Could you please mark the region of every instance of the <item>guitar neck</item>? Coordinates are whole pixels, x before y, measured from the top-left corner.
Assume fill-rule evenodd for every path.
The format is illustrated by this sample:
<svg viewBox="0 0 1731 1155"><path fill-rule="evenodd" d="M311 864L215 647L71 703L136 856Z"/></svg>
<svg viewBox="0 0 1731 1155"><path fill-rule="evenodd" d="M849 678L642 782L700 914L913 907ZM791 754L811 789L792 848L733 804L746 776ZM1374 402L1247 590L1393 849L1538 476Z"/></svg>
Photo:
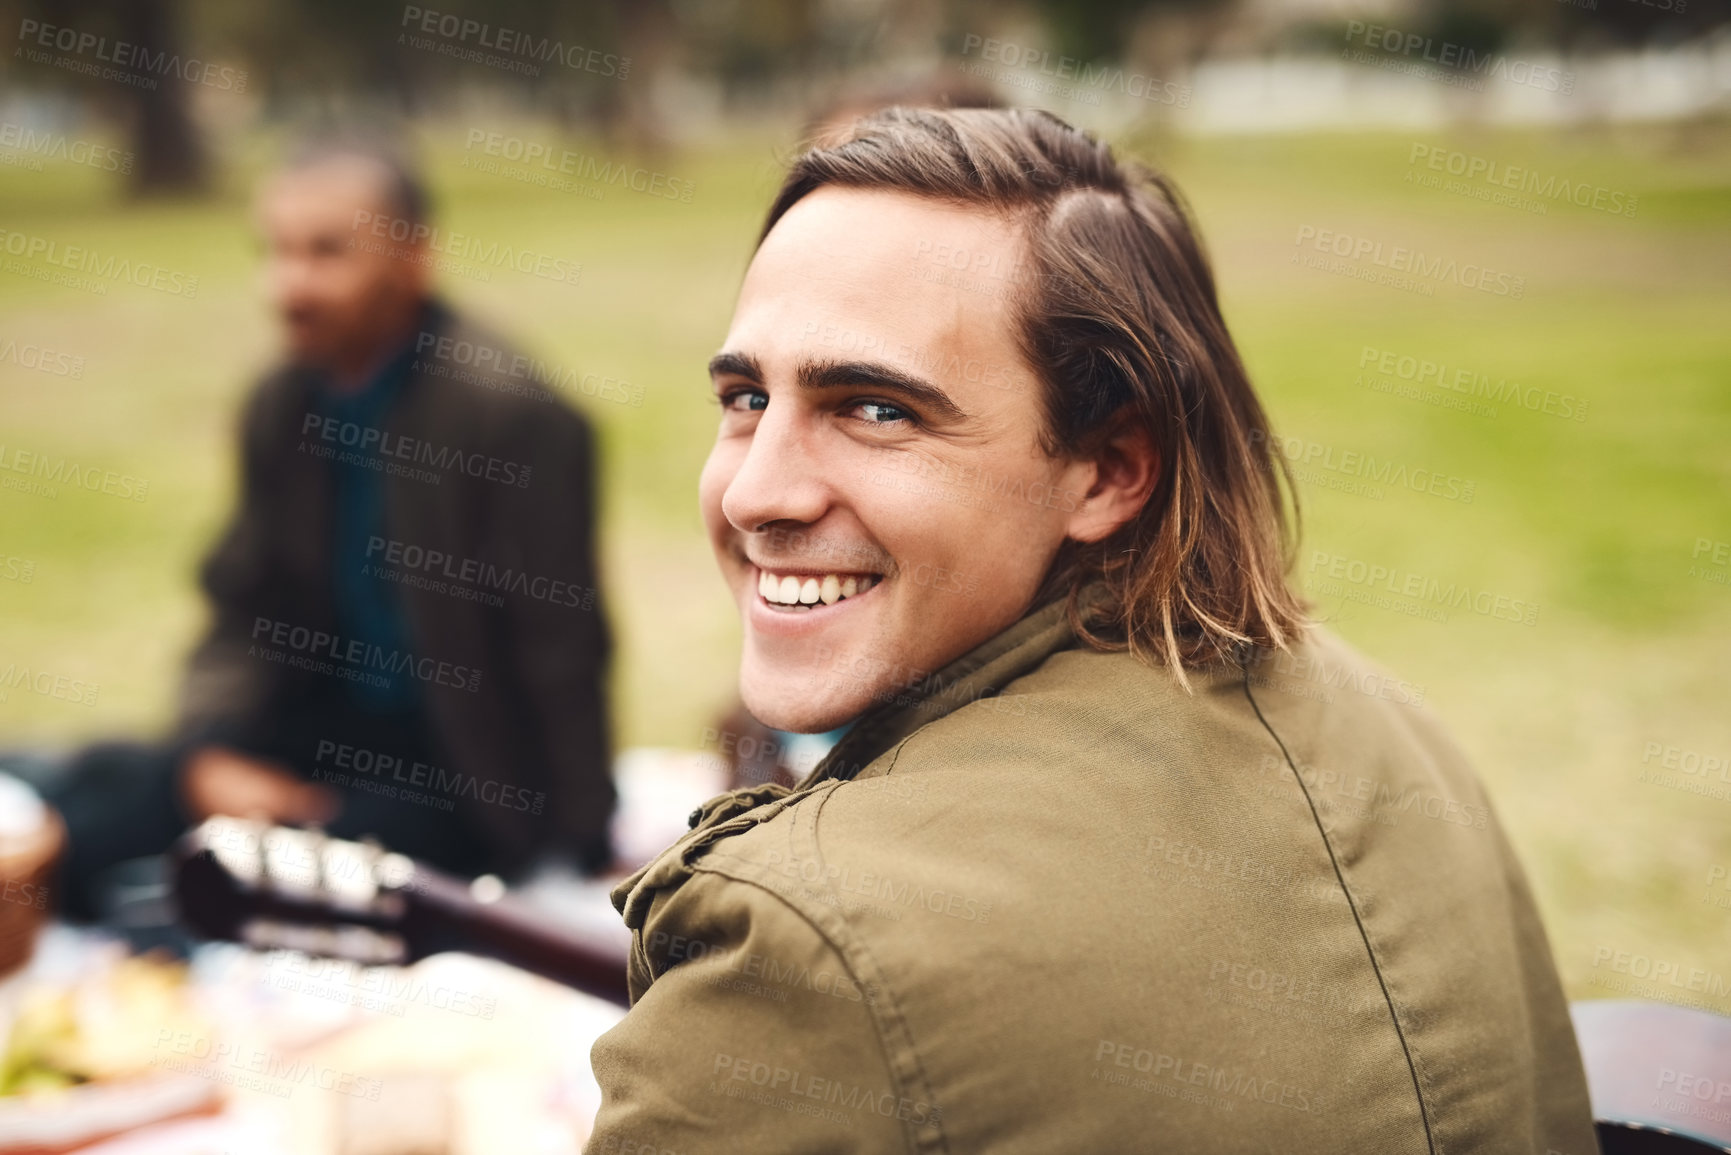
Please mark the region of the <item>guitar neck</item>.
<svg viewBox="0 0 1731 1155"><path fill-rule="evenodd" d="M417 864L412 884L404 890L408 908L403 917L416 959L448 949L490 957L623 1006L629 1005L625 954L613 943L587 937L550 920L546 914L507 894L487 902L475 897L472 885Z"/></svg>
<svg viewBox="0 0 1731 1155"><path fill-rule="evenodd" d="M458 950L493 958L622 1006L629 1005L625 950L616 939L586 935L506 892L495 878L470 883L376 847L328 838L318 833L214 817L182 838L173 855L174 889L182 922L204 938L239 942L260 949L288 949L370 965L411 963L443 951Z"/></svg>

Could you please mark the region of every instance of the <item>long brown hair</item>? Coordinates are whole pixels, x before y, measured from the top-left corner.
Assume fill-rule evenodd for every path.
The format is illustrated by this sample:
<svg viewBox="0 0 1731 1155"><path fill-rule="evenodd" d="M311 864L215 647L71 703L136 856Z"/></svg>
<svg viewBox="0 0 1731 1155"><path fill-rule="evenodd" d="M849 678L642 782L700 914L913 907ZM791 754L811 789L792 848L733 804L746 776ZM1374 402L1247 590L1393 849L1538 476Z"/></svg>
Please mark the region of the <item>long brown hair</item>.
<svg viewBox="0 0 1731 1155"><path fill-rule="evenodd" d="M1047 577L1041 599L1064 596L1079 635L1099 649L1130 649L1145 661L1165 663L1185 682L1184 669L1241 654L1246 646L1286 648L1304 626L1307 608L1286 579L1297 534L1297 508L1291 476L1220 313L1212 272L1180 197L1169 181L1142 165L1120 162L1109 147L1048 113L1032 110L890 108L861 119L840 139L797 156L770 209L759 242L797 201L822 186L901 192L1010 216L1026 235L1028 271L1012 285L1022 354L1043 383L1044 449L1053 456L1087 456L1121 420L1144 423L1159 451L1158 481L1144 509L1100 543L1066 542ZM1083 612L1081 591L1099 581L1107 596Z"/></svg>

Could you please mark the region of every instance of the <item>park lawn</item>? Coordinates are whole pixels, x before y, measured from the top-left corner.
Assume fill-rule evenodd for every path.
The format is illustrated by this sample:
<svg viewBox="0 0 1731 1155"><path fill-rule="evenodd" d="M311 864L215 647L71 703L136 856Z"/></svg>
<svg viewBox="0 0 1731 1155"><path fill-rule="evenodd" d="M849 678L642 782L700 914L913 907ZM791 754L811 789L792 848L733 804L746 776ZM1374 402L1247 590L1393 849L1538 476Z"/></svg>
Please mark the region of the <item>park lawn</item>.
<svg viewBox="0 0 1731 1155"><path fill-rule="evenodd" d="M1604 996L1602 951L1623 950L1721 971L1731 911L1706 901L1710 868L1731 865L1731 803L1640 780L1648 744L1731 754L1731 575L1692 556L1698 543L1731 540L1731 133L1694 127L1558 134L1499 131L1191 140L1150 133L1126 138L1134 152L1171 170L1194 204L1216 262L1223 306L1279 431L1308 463L1300 488L1306 534L1295 567L1333 628L1423 691L1472 756L1531 875L1572 997ZM269 142L237 144L220 194L208 202L132 206L89 170L0 168L0 226L198 275L195 299L116 284L103 296L0 273L0 339L50 346L85 359L79 379L37 373L0 358L0 443L149 481L144 500L73 491L50 498L0 490L0 661L100 686L91 706L11 688L0 701L0 747L161 732L171 717L180 661L203 624L194 570L232 500L232 419L247 384L269 360L273 329L259 299L245 190ZM448 280L448 294L549 361L641 387L641 407L575 397L602 430L604 575L619 646L615 706L622 743L693 746L730 691L738 634L698 525L694 488L715 420L702 365L720 341L783 145L773 134L741 134L723 147L640 159L644 166L694 184L689 204L608 187L600 201L467 168L461 133L428 134L445 227L583 262L579 284L555 285L513 272ZM1418 185L1414 145L1453 149L1639 197L1633 218L1555 202L1542 215ZM1437 282L1428 296L1294 264L1323 229L1522 277L1519 300ZM1377 390L1372 368L1383 350L1586 401L1581 421L1499 404L1479 415ZM1367 586L1328 578L1336 558L1532 606L1532 624L1416 600L1367 605ZM1373 495L1341 490L1348 451L1443 475L1467 502L1389 485ZM31 581L6 580L9 557L30 564Z"/></svg>

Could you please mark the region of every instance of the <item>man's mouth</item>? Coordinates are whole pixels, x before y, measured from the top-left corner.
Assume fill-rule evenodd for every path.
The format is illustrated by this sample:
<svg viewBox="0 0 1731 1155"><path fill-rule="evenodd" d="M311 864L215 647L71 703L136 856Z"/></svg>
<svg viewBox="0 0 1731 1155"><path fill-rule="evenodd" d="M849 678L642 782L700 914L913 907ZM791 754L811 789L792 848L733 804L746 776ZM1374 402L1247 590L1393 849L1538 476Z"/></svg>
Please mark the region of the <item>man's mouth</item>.
<svg viewBox="0 0 1731 1155"><path fill-rule="evenodd" d="M786 613L801 613L832 605L867 592L882 580L882 574L865 573L781 574L760 569L758 594L771 609Z"/></svg>

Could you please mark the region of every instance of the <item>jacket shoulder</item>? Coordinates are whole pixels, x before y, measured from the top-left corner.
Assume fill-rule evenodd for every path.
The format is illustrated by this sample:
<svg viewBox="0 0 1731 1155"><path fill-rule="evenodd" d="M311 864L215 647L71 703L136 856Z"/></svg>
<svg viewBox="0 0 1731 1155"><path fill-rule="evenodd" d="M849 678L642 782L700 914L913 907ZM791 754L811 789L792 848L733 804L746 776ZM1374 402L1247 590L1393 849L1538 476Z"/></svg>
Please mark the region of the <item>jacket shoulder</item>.
<svg viewBox="0 0 1731 1155"><path fill-rule="evenodd" d="M817 800L808 798L710 844L703 828L664 854L635 884L626 914L635 931L629 972L634 1001L632 1012L594 1047L594 1068L608 1091L595 1133L650 1138L678 1150L703 1149L724 1133L738 1149L913 1150L941 1144L942 1111L932 1094L883 975L859 939L781 867L787 856L781 848ZM694 1116L684 1096L704 1087L716 1098ZM852 1136L844 1146L835 1146L838 1123Z"/></svg>
<svg viewBox="0 0 1731 1155"><path fill-rule="evenodd" d="M1302 776L1309 767L1351 764L1380 767L1379 773L1426 780L1439 788L1470 797L1475 806L1486 806L1482 787L1465 753L1427 703L1428 687L1388 671L1327 629L1313 627L1293 650L1266 655L1248 671L1248 683L1257 711Z"/></svg>
<svg viewBox="0 0 1731 1155"><path fill-rule="evenodd" d="M310 410L311 385L306 372L291 365L284 364L271 367L256 378L241 404L240 417L243 428L255 428L264 424L276 424Z"/></svg>

